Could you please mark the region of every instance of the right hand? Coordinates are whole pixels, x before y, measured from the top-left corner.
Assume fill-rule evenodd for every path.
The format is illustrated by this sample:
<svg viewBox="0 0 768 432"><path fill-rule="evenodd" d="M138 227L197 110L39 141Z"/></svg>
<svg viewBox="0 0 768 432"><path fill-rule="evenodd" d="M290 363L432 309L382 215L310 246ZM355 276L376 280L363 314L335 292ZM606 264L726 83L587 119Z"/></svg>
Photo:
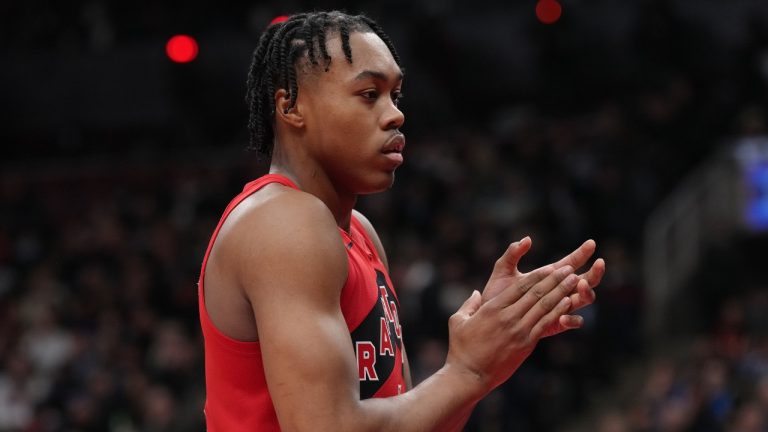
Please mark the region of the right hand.
<svg viewBox="0 0 768 432"><path fill-rule="evenodd" d="M572 301L569 295L577 285L579 278L569 264L556 269L539 269L518 278L492 298L484 302L480 293L476 291L449 320L450 339L448 356L446 364L462 373L468 373L477 378L481 393L487 393L508 379L531 353L540 339L546 335L546 331L558 322L559 317L570 310Z"/></svg>

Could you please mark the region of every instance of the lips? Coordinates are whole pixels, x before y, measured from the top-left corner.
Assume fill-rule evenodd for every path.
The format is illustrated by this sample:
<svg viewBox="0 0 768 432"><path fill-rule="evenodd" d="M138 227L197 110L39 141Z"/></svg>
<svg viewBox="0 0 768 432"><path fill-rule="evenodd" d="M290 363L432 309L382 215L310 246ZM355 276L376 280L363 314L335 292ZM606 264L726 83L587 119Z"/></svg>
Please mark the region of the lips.
<svg viewBox="0 0 768 432"><path fill-rule="evenodd" d="M405 138L403 134L399 133L394 135L390 138L382 149L382 153L402 153L405 146Z"/></svg>
<svg viewBox="0 0 768 432"><path fill-rule="evenodd" d="M402 152L405 146L405 138L403 134L397 133L390 138L386 143L381 151L384 155L395 167L403 163L403 157Z"/></svg>

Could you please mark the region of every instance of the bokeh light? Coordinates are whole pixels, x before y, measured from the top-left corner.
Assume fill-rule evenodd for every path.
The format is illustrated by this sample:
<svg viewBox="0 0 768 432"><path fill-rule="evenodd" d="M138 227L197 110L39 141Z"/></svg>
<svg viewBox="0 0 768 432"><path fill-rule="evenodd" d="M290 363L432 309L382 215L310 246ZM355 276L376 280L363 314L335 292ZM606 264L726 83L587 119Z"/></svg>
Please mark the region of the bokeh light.
<svg viewBox="0 0 768 432"><path fill-rule="evenodd" d="M169 39L166 45L166 52L171 61L178 63L187 63L195 60L198 54L198 45L196 41L193 37L186 35L175 35Z"/></svg>

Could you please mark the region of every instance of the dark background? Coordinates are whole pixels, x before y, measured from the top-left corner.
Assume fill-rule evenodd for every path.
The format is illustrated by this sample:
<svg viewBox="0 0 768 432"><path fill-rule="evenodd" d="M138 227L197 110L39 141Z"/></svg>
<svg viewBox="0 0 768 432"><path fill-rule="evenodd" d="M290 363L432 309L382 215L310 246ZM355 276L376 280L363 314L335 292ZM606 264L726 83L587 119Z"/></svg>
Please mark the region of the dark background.
<svg viewBox="0 0 768 432"><path fill-rule="evenodd" d="M742 141L765 139L768 74L768 4L764 1L562 0L562 19L548 26L535 19L536 1L249 2L51 1L1 2L0 8L0 431L202 431L204 387L196 283L205 246L226 203L249 181L265 171L246 148L245 77L258 36L273 17L292 12L340 8L373 16L392 38L405 64L406 161L391 192L361 199L359 207L373 222L383 239L402 306L402 322L416 382L441 367L446 351L447 319L473 290L482 288L496 258L510 242L531 234L535 244L523 267L527 269L555 260L587 238L596 239L609 268L594 306L584 310L586 328L545 341L512 379L478 406L467 431L599 430L604 431L765 431L768 426L768 300L766 235L756 228L720 236L716 246L702 246L700 261L675 298L683 309L645 310L648 289L643 278L644 231L650 215L699 164ZM189 64L175 64L165 56L165 41L178 32L194 36L201 46L198 58ZM667 322L660 333L645 333L649 317Z"/></svg>

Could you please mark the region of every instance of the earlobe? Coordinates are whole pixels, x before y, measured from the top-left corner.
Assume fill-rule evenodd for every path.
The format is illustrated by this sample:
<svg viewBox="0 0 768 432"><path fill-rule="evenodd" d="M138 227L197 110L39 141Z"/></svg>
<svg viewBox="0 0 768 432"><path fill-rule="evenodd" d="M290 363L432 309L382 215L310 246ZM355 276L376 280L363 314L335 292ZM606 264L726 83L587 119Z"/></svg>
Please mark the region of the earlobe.
<svg viewBox="0 0 768 432"><path fill-rule="evenodd" d="M304 123L304 119L297 103L292 106L291 102L290 93L284 89L278 89L275 94L275 117L276 121L280 119L290 125L296 127L302 127Z"/></svg>

